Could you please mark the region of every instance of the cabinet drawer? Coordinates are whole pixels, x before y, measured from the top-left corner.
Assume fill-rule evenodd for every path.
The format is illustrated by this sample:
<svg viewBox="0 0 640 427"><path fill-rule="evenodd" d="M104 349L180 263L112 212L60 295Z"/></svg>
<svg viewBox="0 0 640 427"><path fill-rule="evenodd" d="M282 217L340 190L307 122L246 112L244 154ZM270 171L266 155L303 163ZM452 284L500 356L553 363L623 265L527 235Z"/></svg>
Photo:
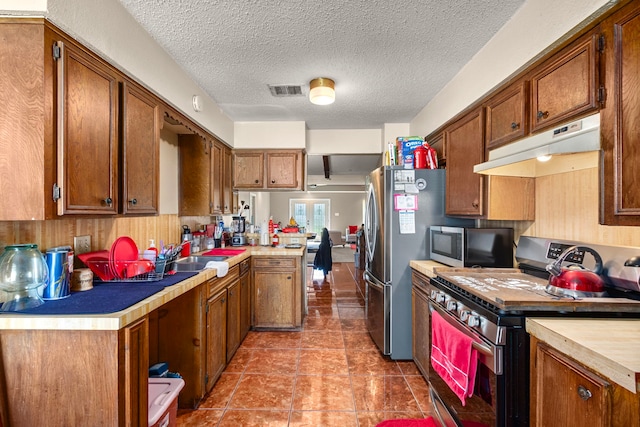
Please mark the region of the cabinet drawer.
<svg viewBox="0 0 640 427"><path fill-rule="evenodd" d="M228 274L221 278L217 278L211 279L208 283L208 296L210 297L221 290L227 287L239 278L239 267L240 266L236 265L230 268Z"/></svg>
<svg viewBox="0 0 640 427"><path fill-rule="evenodd" d="M247 259L239 263L239 272L240 276L242 276L248 273L250 268L250 261L251 260Z"/></svg>
<svg viewBox="0 0 640 427"><path fill-rule="evenodd" d="M261 258L253 258L253 264L254 268L296 268L296 258L272 258L264 257L266 258L259 257Z"/></svg>

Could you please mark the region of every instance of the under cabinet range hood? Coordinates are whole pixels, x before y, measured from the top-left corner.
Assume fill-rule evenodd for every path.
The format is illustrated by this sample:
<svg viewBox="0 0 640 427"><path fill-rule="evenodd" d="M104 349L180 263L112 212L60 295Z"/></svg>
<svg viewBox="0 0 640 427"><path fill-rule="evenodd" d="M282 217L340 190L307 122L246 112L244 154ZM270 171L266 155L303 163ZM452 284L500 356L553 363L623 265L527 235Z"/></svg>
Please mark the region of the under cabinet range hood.
<svg viewBox="0 0 640 427"><path fill-rule="evenodd" d="M599 163L600 145L600 113L577 120L489 151L488 161L474 166L474 172L487 175L495 175L529 177L536 177L589 168L597 167Z"/></svg>

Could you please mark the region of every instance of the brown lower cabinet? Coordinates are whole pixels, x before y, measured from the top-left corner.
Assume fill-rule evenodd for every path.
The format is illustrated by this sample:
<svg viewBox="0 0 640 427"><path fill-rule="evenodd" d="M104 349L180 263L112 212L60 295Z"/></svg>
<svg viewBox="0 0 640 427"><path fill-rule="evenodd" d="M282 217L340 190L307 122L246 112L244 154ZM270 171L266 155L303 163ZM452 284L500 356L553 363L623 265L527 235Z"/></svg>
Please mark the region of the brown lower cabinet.
<svg viewBox="0 0 640 427"><path fill-rule="evenodd" d="M209 392L226 366L226 345L227 305L227 288L221 290L207 300L206 309L206 324L207 336L205 386L205 391Z"/></svg>
<svg viewBox="0 0 640 427"><path fill-rule="evenodd" d="M291 257L268 257L256 257L252 259L252 282L253 288L252 297L253 319L252 323L254 328L299 328L302 324L301 287L300 283L301 271L299 259Z"/></svg>
<svg viewBox="0 0 640 427"><path fill-rule="evenodd" d="M424 377L428 379L428 367L430 363L430 341L429 312L427 288L429 281L428 277L414 270L412 272L412 349L414 362Z"/></svg>
<svg viewBox="0 0 640 427"><path fill-rule="evenodd" d="M530 425L543 427L569 427L576 426L605 427L640 426L638 413L640 406L640 398L635 394L607 379L545 343L531 336L531 396Z"/></svg>

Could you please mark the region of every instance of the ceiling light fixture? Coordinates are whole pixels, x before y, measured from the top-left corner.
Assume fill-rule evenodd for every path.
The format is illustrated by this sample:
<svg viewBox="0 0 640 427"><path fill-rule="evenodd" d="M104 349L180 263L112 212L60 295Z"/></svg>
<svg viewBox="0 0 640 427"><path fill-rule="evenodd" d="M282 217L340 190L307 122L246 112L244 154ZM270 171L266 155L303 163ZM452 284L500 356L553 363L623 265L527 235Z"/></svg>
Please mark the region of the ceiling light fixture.
<svg viewBox="0 0 640 427"><path fill-rule="evenodd" d="M309 98L312 103L318 105L328 105L334 102L335 98L335 83L332 79L326 78L316 78L311 80L309 85L310 87Z"/></svg>
<svg viewBox="0 0 640 427"><path fill-rule="evenodd" d="M542 155L537 157L537 160L541 162L545 162L549 161L552 157L551 155Z"/></svg>

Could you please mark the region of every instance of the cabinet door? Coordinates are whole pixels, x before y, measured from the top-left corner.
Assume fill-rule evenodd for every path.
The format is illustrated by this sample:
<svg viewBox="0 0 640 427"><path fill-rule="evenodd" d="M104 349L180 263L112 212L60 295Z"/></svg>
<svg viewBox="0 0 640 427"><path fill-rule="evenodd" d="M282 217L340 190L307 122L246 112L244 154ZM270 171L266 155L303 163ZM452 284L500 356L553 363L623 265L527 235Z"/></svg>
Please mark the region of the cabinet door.
<svg viewBox="0 0 640 427"><path fill-rule="evenodd" d="M160 126L159 101L144 90L129 82L124 82L122 89L122 104L121 113L123 154L122 165L122 213L143 214L158 214L159 136Z"/></svg>
<svg viewBox="0 0 640 427"><path fill-rule="evenodd" d="M214 140L212 147L212 155L211 177L212 185L211 198L212 214L223 214L223 197L224 163L224 159L223 152L224 148L222 144Z"/></svg>
<svg viewBox="0 0 640 427"><path fill-rule="evenodd" d="M542 344L538 344L536 352L536 365L535 369L536 381L535 425L542 427L601 426L611 426L610 386L606 381L572 361L560 353Z"/></svg>
<svg viewBox="0 0 640 427"><path fill-rule="evenodd" d="M446 145L445 132L441 132L429 137L426 141L432 148L436 150L438 163L438 167L442 168L446 166Z"/></svg>
<svg viewBox="0 0 640 427"><path fill-rule="evenodd" d="M473 172L473 166L480 163L484 160L483 130L481 109L477 109L460 119L445 130L445 137L447 141L446 204L446 214L451 215L478 216L483 215L484 177Z"/></svg>
<svg viewBox="0 0 640 427"><path fill-rule="evenodd" d="M179 136L179 157L180 171L179 175L180 183L179 212L179 216L196 216L209 215L211 211L211 175L210 171L211 165L211 154L212 144L200 136L193 134L183 134Z"/></svg>
<svg viewBox="0 0 640 427"><path fill-rule="evenodd" d="M416 365L424 377L428 379L428 367L430 363L430 332L428 298L425 292L428 280L423 276L413 272L412 275L413 284L412 293L412 329L413 359Z"/></svg>
<svg viewBox="0 0 640 427"><path fill-rule="evenodd" d="M534 73L531 79L531 132L535 132L592 110L596 111L599 106L597 100L599 59L597 49L598 35L590 34L585 38L561 52L548 62L542 65L542 69Z"/></svg>
<svg viewBox="0 0 640 427"><path fill-rule="evenodd" d="M226 145L223 149L223 157L222 180L222 192L223 210L223 214L237 214L237 211L233 211L233 203L232 178L233 174L232 163L232 152Z"/></svg>
<svg viewBox="0 0 640 427"><path fill-rule="evenodd" d="M640 99L637 95L640 90L640 42L640 3L632 2L601 24L605 41L605 84L608 95L605 109L601 110L601 139L604 152L601 174L603 184L600 202L600 222L604 224L632 226L640 225L640 190L637 184L640 180L640 134L638 130L638 121L640 117Z"/></svg>
<svg viewBox="0 0 640 427"><path fill-rule="evenodd" d="M240 276L240 342L242 342L251 328L251 292L250 275L248 271Z"/></svg>
<svg viewBox="0 0 640 427"><path fill-rule="evenodd" d="M226 362L226 332L227 310L227 292L226 288L207 300L206 317L207 343L206 346L206 362L205 387L206 393L210 391L224 369Z"/></svg>
<svg viewBox="0 0 640 427"><path fill-rule="evenodd" d="M294 273L288 272L270 270L258 270L254 268L253 279L254 292L253 293L253 307L254 311L253 320L254 327L295 327L295 306L296 308L294 284L295 285Z"/></svg>
<svg viewBox="0 0 640 427"><path fill-rule="evenodd" d="M237 280L227 288L228 295L227 312L227 320L226 331L227 335L226 352L226 361L229 362L235 353L241 342L240 320L241 306L241 298L240 281Z"/></svg>
<svg viewBox="0 0 640 427"><path fill-rule="evenodd" d="M299 153L285 152L269 152L267 155L267 177L266 188L299 188L301 177L299 173L299 167L301 160Z"/></svg>
<svg viewBox="0 0 640 427"><path fill-rule="evenodd" d="M61 190L61 198L58 202L58 214L118 214L117 170L118 158L118 122L117 118L118 92L118 83L115 71L72 44L59 41L55 45L61 49L57 67L58 161L58 184Z"/></svg>
<svg viewBox="0 0 640 427"><path fill-rule="evenodd" d="M119 356L120 400L120 409L122 425L141 426L148 425L147 403L148 399L148 379L149 357L148 351L149 331L148 319L144 317L133 324L124 328L120 332Z"/></svg>
<svg viewBox="0 0 640 427"><path fill-rule="evenodd" d="M486 119L485 140L488 149L496 148L522 137L528 132L527 87L527 82L523 82L509 87L490 100L485 107Z"/></svg>
<svg viewBox="0 0 640 427"><path fill-rule="evenodd" d="M253 188L263 188L264 184L264 154L261 152L233 152L233 159L234 166L233 171L233 188L244 188L248 189Z"/></svg>

